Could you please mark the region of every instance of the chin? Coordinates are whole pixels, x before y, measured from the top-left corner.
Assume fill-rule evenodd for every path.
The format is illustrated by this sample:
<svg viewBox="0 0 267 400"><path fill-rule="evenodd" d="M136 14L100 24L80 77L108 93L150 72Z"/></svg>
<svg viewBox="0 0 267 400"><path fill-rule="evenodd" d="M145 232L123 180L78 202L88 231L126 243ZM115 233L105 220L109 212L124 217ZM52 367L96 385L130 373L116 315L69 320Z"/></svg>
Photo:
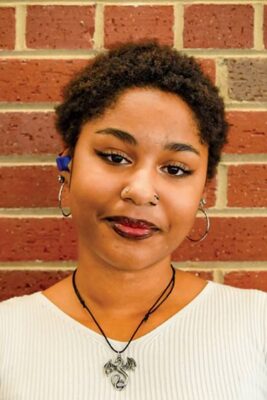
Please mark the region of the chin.
<svg viewBox="0 0 267 400"><path fill-rule="evenodd" d="M151 248L147 251L138 251L128 252L124 250L123 252L112 252L112 254L107 254L103 258L103 260L115 269L121 271L140 271L145 269L151 266L161 262L163 259L170 258L170 254L155 254L155 252L151 253Z"/></svg>

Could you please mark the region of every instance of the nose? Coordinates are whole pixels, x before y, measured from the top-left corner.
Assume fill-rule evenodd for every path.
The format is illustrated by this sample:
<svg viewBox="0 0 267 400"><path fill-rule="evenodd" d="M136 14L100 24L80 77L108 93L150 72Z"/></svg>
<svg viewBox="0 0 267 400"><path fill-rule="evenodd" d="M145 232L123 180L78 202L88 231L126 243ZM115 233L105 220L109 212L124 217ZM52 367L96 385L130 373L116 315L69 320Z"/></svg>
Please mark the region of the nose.
<svg viewBox="0 0 267 400"><path fill-rule="evenodd" d="M126 201L132 202L134 204L139 206L144 205L151 205L156 206L159 200L159 196L157 193L154 185L155 179L153 179L153 174L143 168L131 174L131 175L122 189L121 194L121 198Z"/></svg>

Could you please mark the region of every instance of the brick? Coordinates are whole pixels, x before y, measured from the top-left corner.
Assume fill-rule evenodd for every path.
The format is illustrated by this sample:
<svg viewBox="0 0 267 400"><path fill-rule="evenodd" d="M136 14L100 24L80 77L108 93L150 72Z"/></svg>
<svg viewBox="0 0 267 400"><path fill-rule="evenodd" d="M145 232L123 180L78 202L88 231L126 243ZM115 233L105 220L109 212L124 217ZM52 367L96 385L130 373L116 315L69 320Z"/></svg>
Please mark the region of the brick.
<svg viewBox="0 0 267 400"><path fill-rule="evenodd" d="M0 301L2 301L12 297L25 295L44 290L70 274L69 271L26 271L14 271L0 271Z"/></svg>
<svg viewBox="0 0 267 400"><path fill-rule="evenodd" d="M0 101L12 102L42 102L57 101L61 100L61 92L63 87L75 73L87 64L87 60L37 60L29 60L3 59L0 62L0 73L1 77L0 84Z"/></svg>
<svg viewBox="0 0 267 400"><path fill-rule="evenodd" d="M10 50L14 49L15 45L15 8L11 7L0 7L0 49L5 50Z"/></svg>
<svg viewBox="0 0 267 400"><path fill-rule="evenodd" d="M0 84L0 101L15 102L38 102L59 101L62 99L61 95L62 89L77 72L89 63L85 60L20 60L2 59L0 62L0 73L1 77ZM215 65L213 60L200 59L199 62L204 72L214 81L215 77ZM12 79L13 75L17 77L16 80Z"/></svg>
<svg viewBox="0 0 267 400"><path fill-rule="evenodd" d="M234 272L230 272L224 275L224 282L225 284L241 288L250 289L256 289L260 290L265 291L267 292L267 271L238 271Z"/></svg>
<svg viewBox="0 0 267 400"><path fill-rule="evenodd" d="M63 146L62 142L54 127L54 112L7 112L0 114L0 155L44 154L57 154L62 150Z"/></svg>
<svg viewBox="0 0 267 400"><path fill-rule="evenodd" d="M184 7L184 33L183 35L185 48L251 48L253 45L253 7L250 5L221 5L209 4L203 5L189 5Z"/></svg>
<svg viewBox="0 0 267 400"><path fill-rule="evenodd" d="M267 101L267 59L254 59L245 58L241 59L232 59L224 60L228 70L228 94L231 100L242 101Z"/></svg>
<svg viewBox="0 0 267 400"><path fill-rule="evenodd" d="M228 203L227 205L231 207L267 207L267 165L248 165L230 166L228 170L228 194L227 192Z"/></svg>
<svg viewBox="0 0 267 400"><path fill-rule="evenodd" d="M58 173L56 167L42 166L23 166L19 167L0 167L1 194L0 199L0 207L14 208L25 207L57 207L58 205L57 199L59 187L59 184L57 178Z"/></svg>
<svg viewBox="0 0 267 400"><path fill-rule="evenodd" d="M95 11L95 6L39 6L28 6L27 10L26 31L26 43L27 47L37 49L45 48L54 49L80 49L91 48L93 47L93 43Z"/></svg>
<svg viewBox="0 0 267 400"><path fill-rule="evenodd" d="M246 217L238 218L236 217L222 218L215 217L211 218L211 229L206 239L198 243L191 242L186 238L181 246L174 251L173 256L173 261L185 261L189 260L196 261L263 261L267 259L267 217ZM204 229L203 225L204 221L197 220L195 233L191 232L189 237L200 237Z"/></svg>
<svg viewBox="0 0 267 400"><path fill-rule="evenodd" d="M198 62L202 70L205 74L209 76L213 83L215 83L216 73L216 69L214 60L208 59L197 59Z"/></svg>
<svg viewBox="0 0 267 400"><path fill-rule="evenodd" d="M208 181L206 185L206 188L204 197L207 203L206 206L207 208L212 207L215 205L216 199L217 182L217 178L216 177L211 180Z"/></svg>
<svg viewBox="0 0 267 400"><path fill-rule="evenodd" d="M55 218L2 218L0 221L0 261L23 261L36 260L53 261L58 260L74 260L77 258L76 249L76 242L72 220L71 219Z"/></svg>
<svg viewBox="0 0 267 400"><path fill-rule="evenodd" d="M104 10L104 44L105 48L109 48L120 43L128 41L137 41L143 39L158 39L163 44L173 45L174 39L173 33L174 15L173 6L106 6Z"/></svg>
<svg viewBox="0 0 267 400"><path fill-rule="evenodd" d="M267 5L265 5L264 8L264 45L266 49L267 47Z"/></svg>
<svg viewBox="0 0 267 400"><path fill-rule="evenodd" d="M255 112L250 111L244 112L234 111L227 113L227 119L229 123L230 127L229 132L229 143L224 147L224 152L229 153L244 154L255 153L267 153L267 112L263 111Z"/></svg>

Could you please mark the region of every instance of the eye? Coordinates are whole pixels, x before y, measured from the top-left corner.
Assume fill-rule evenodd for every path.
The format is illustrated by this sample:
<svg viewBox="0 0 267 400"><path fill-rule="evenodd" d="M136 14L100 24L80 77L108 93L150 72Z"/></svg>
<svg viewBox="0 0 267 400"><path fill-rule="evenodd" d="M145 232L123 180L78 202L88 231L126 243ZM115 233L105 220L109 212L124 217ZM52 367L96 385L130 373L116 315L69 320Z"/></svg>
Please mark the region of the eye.
<svg viewBox="0 0 267 400"><path fill-rule="evenodd" d="M171 164L162 168L162 170L166 171L167 173L168 174L175 177L181 177L183 176L192 174L192 171L188 169L189 168L183 165L171 165Z"/></svg>
<svg viewBox="0 0 267 400"><path fill-rule="evenodd" d="M104 159L108 162L112 164L119 164L117 165L127 164L131 162L123 155L118 152L114 151L104 152L98 151L96 150L97 155Z"/></svg>

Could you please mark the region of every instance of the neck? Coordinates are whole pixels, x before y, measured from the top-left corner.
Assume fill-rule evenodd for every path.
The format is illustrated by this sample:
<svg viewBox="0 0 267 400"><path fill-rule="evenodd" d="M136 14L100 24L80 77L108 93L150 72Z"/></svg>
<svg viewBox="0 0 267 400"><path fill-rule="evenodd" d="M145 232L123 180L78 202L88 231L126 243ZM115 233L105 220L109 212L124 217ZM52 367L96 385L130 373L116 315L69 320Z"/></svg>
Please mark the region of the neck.
<svg viewBox="0 0 267 400"><path fill-rule="evenodd" d="M143 314L147 311L169 283L172 277L172 271L169 258L162 261L156 264L147 266L137 270L133 269L122 270L105 263L80 258L76 275L76 284L81 295L86 303L96 308L104 310L111 313L113 312Z"/></svg>

